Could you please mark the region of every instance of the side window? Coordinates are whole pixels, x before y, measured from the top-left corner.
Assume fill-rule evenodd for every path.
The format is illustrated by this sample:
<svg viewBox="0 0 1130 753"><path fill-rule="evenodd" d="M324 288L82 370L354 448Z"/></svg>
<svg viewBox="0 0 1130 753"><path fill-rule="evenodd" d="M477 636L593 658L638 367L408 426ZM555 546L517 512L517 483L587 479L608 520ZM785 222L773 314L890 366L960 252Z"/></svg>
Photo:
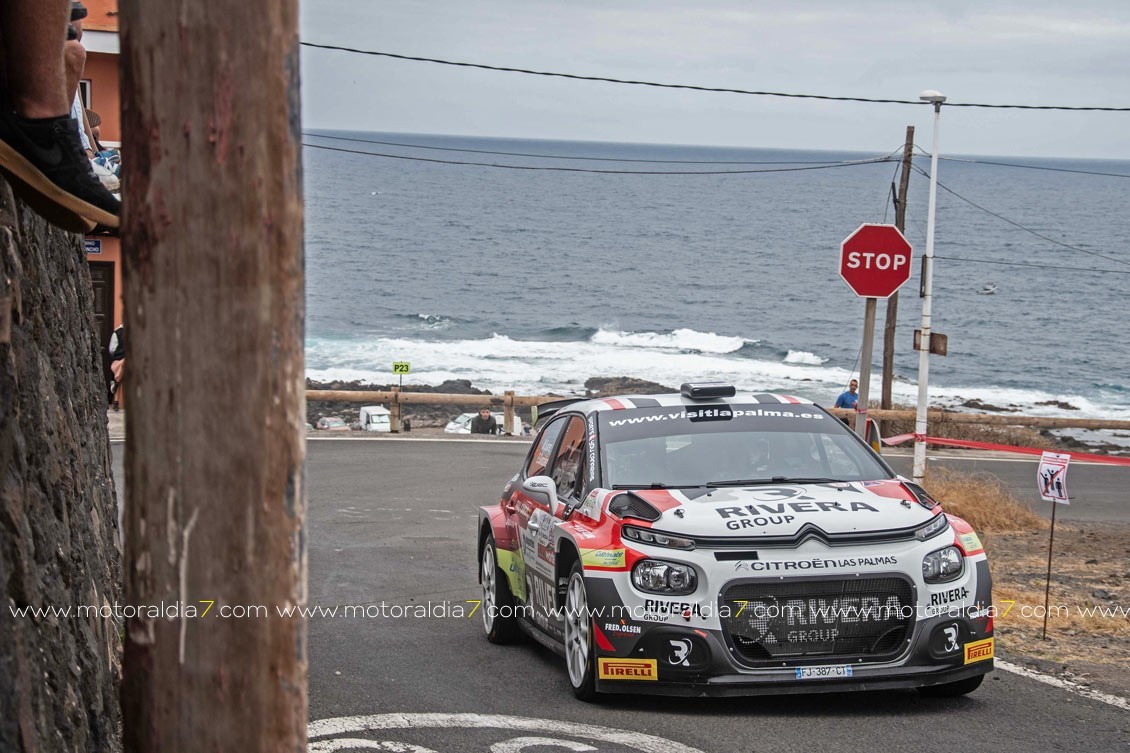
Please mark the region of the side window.
<svg viewBox="0 0 1130 753"><path fill-rule="evenodd" d="M583 480L583 465L586 434L584 422L580 417L571 417L552 465L550 474L557 486L558 494L563 497L578 497Z"/></svg>
<svg viewBox="0 0 1130 753"><path fill-rule="evenodd" d="M557 419L548 424L542 431L526 469L526 477L544 475L550 463L555 443L566 423L566 419Z"/></svg>

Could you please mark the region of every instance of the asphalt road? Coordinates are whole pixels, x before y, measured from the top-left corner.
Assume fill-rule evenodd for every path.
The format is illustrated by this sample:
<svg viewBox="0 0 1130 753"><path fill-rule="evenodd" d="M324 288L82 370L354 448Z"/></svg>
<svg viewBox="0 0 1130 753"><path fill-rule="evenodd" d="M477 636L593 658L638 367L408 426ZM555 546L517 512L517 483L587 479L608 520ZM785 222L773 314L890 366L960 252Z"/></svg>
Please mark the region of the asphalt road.
<svg viewBox="0 0 1130 753"><path fill-rule="evenodd" d="M574 700L560 658L533 644L499 648L486 642L478 617L458 616L456 606L469 611L467 600L480 598L476 581L475 528L477 506L496 502L503 483L519 466L526 444L476 441L432 442L384 440L311 441L308 446L309 536L309 604L322 607L370 605L373 617L315 616L309 622L311 750L477 751L560 750L707 752L867 751L873 753L915 751L1113 751L1130 749L1130 712L1000 670L970 697L939 701L904 692L716 700L612 697L597 705ZM1108 477L1105 469L1092 479L1088 470L1072 478L1075 493L1082 495L1090 484L1125 484L1130 468ZM1032 483L1033 468L1014 467L1017 482ZM395 616L407 608L430 607L430 616ZM1111 495L1110 510L1124 515Z"/></svg>
<svg viewBox="0 0 1130 753"><path fill-rule="evenodd" d="M1070 505L1060 505L1056 519L1083 522L1113 521L1130 523L1130 467L1076 462L1069 465L1068 474L1068 492L1072 501ZM988 473L995 476L1020 500L1045 517L1051 517L1051 503L1041 501L1037 493L1036 475L1039 457L999 456L995 453L931 451L928 457L928 465L938 465L972 473ZM886 451L883 456L896 471L909 478L912 474L913 462L910 453Z"/></svg>

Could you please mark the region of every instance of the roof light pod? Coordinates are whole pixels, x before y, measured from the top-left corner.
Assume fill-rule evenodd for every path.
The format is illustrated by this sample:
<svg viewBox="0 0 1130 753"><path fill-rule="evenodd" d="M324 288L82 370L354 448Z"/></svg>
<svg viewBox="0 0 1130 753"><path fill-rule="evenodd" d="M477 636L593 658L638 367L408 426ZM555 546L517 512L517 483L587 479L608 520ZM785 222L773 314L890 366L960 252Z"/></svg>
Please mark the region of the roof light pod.
<svg viewBox="0 0 1130 753"><path fill-rule="evenodd" d="M696 400L735 396L736 392L736 388L731 384L720 382L703 382L699 383L686 383L682 384L680 389L681 395L687 398Z"/></svg>

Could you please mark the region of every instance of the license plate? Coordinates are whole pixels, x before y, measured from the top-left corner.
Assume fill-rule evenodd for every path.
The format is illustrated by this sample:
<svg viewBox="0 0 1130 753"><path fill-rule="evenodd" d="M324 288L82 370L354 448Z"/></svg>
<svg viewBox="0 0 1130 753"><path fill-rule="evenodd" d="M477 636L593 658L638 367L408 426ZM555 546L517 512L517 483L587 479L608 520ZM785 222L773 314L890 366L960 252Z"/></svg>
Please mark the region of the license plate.
<svg viewBox="0 0 1130 753"><path fill-rule="evenodd" d="M845 678L852 677L853 673L853 669L851 665L829 665L825 666L809 666L796 668L796 679L800 680L805 679L824 679Z"/></svg>

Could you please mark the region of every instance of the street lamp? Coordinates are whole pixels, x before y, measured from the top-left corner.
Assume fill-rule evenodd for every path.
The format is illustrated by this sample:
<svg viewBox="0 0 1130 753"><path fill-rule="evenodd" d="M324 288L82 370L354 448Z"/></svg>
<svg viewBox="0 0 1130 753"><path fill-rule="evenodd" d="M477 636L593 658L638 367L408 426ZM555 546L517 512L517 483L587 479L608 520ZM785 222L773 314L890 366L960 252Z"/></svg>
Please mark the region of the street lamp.
<svg viewBox="0 0 1130 753"><path fill-rule="evenodd" d="M919 346L918 395L915 429L915 438L913 472L913 482L921 484L925 475L928 389L928 358L930 347L932 300L932 280L935 230L939 132L941 106L946 100L946 96L935 90L925 90L919 96L920 100L934 105L934 115L933 146L931 160L926 250L922 270L922 295L921 334Z"/></svg>

